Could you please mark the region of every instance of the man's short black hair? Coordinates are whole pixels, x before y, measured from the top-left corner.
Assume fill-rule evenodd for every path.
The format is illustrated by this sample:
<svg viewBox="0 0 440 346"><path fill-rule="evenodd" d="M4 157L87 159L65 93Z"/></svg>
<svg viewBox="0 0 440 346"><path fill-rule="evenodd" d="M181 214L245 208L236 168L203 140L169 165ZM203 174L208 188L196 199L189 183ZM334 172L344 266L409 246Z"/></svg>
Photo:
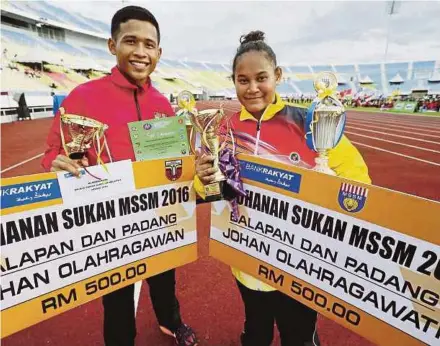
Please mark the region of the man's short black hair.
<svg viewBox="0 0 440 346"><path fill-rule="evenodd" d="M111 34L114 39L117 35L120 28L120 24L132 19L150 22L156 29L157 33L158 43L160 43L160 32L159 25L156 19L152 13L148 10L142 7L136 6L126 6L115 13L112 19L111 24Z"/></svg>

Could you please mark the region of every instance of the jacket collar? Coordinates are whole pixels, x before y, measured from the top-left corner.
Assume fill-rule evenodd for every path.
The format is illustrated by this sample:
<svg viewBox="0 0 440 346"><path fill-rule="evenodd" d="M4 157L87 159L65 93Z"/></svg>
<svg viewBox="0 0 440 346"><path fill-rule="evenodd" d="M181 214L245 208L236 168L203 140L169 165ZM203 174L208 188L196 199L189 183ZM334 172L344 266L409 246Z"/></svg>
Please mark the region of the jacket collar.
<svg viewBox="0 0 440 346"><path fill-rule="evenodd" d="M276 99L275 103L268 105L263 114L261 118L261 121L267 121L271 119L281 110L285 107L285 103L284 102L278 94L277 92L275 96ZM240 113L240 121L250 120L257 121L257 119L251 114L242 106Z"/></svg>
<svg viewBox="0 0 440 346"><path fill-rule="evenodd" d="M138 89L143 89L141 90L146 91L150 88L151 84L151 80L149 77L146 83L141 87L138 86L130 82L121 72L117 66L116 66L112 68L111 73L111 79L114 84L120 87L133 90Z"/></svg>

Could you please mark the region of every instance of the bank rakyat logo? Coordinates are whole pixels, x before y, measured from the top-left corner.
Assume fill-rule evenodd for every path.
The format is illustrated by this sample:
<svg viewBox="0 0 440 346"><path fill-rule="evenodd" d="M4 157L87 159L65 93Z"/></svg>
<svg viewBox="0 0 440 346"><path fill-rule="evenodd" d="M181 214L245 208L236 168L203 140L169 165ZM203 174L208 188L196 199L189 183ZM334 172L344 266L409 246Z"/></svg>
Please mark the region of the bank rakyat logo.
<svg viewBox="0 0 440 346"><path fill-rule="evenodd" d="M240 173L242 178L252 180L289 191L299 193L301 181L301 175L299 174L284 170L247 161L240 161L240 167L241 169Z"/></svg>
<svg viewBox="0 0 440 346"><path fill-rule="evenodd" d="M11 185L1 187L1 209L23 205L41 202L56 199L62 197L57 179L50 179L39 181L29 182Z"/></svg>
<svg viewBox="0 0 440 346"><path fill-rule="evenodd" d="M342 183L339 192L338 198L339 204L343 210L354 213L362 210L364 206L367 199L368 193L368 189L362 187L347 183Z"/></svg>

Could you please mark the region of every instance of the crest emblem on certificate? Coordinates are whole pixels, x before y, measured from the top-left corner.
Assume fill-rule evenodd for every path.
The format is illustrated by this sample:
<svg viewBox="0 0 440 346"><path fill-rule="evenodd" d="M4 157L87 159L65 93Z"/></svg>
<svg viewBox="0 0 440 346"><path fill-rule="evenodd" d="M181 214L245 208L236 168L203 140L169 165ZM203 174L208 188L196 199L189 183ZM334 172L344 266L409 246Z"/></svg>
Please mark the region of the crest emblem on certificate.
<svg viewBox="0 0 440 346"><path fill-rule="evenodd" d="M343 210L354 213L362 210L365 204L368 194L368 189L366 188L347 183L342 183L339 191L338 200L339 204Z"/></svg>
<svg viewBox="0 0 440 346"><path fill-rule="evenodd" d="M165 174L167 178L171 181L174 181L180 178L182 174L182 161L183 160L180 159L176 160L169 160L165 161Z"/></svg>
<svg viewBox="0 0 440 346"><path fill-rule="evenodd" d="M300 161L300 155L296 152L292 152L291 154L290 152L289 158L291 162L295 163L299 163Z"/></svg>

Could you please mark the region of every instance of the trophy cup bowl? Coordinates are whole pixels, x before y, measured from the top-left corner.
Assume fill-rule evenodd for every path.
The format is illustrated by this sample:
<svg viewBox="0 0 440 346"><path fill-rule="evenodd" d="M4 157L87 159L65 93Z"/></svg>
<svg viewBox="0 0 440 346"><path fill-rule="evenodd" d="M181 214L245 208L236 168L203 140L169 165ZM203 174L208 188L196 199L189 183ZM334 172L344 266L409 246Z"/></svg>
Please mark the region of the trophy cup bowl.
<svg viewBox="0 0 440 346"><path fill-rule="evenodd" d="M328 165L328 157L329 151L335 147L339 142L342 136L346 119L345 109L341 102L336 97L334 93L337 86L337 80L335 74L328 72L323 72L318 75L314 82L315 89L318 95L307 112L306 123L306 137L308 146L318 153L318 157L315 159L316 165L313 170L331 175L337 175Z"/></svg>
<svg viewBox="0 0 440 346"><path fill-rule="evenodd" d="M73 114L66 114L64 109L60 108L61 119L60 124L60 130L63 147L68 157L73 160L79 160L83 158L88 150L89 150L96 139L98 143L98 148L100 145L99 141L107 127L107 125L93 119Z"/></svg>
<svg viewBox="0 0 440 346"><path fill-rule="evenodd" d="M214 157L213 167L217 167L217 171L215 174L214 182L205 186L206 201L213 201L222 199L222 188L226 178L222 172L220 171L219 164L220 138L218 134L220 126L224 118L224 113L222 109L209 109L198 112L189 112L188 116L195 131L201 134L202 151L208 153Z"/></svg>

